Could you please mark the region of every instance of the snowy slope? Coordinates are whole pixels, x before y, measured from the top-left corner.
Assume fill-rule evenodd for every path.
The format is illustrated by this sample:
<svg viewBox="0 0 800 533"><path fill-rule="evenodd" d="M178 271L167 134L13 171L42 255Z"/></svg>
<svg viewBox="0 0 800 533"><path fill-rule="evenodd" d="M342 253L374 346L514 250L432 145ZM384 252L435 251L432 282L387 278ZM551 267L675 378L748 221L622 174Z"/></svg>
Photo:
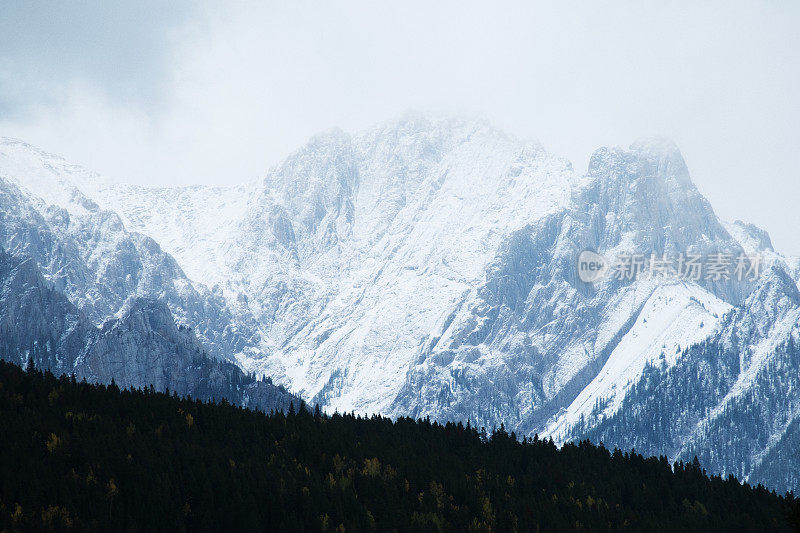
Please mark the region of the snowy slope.
<svg viewBox="0 0 800 533"><path fill-rule="evenodd" d="M194 327L210 353L218 357L229 357L253 343L254 329L242 321L233 324L231 313L222 297L189 280L173 257L163 251L156 241L146 235L129 230L116 212L103 208L81 191L93 189L104 182L99 176L17 140L0 138L0 247L17 256L33 258L46 278L97 325L121 313L128 300L139 297L154 298L165 302L181 323Z"/></svg>
<svg viewBox="0 0 800 533"><path fill-rule="evenodd" d="M545 430L545 434L553 435L559 442L572 437L571 430L574 425L594 419L611 416L619 409L629 388L642 374L647 363L666 368L675 364L683 349L706 339L731 306L699 287L683 282L657 285L636 317L635 323L613 350L605 364L595 378L586 386L569 406Z"/></svg>
<svg viewBox="0 0 800 533"><path fill-rule="evenodd" d="M3 222L5 247L28 247L44 231L53 242L42 250L72 249L82 268L66 277L58 273L72 263L51 251L37 253L42 269L99 322L121 311L126 298L143 294L167 300L172 312L244 369L266 375L326 409L465 420L488 427L502 423L519 434L549 434L561 440L588 435L620 438L622 443L685 454L714 439L709 432L742 403L780 359L796 322L789 294L800 279L800 261L775 253L765 231L741 222L723 224L693 184L679 150L660 138L638 142L628 148L601 148L592 155L587 173L576 172L567 161L549 154L538 144L509 137L485 122L411 115L355 134L334 130L318 135L258 180L234 187L145 188L114 183L24 145L6 141L0 151L0 176L7 180L6 205L19 211ZM577 278L576 258L586 248L611 257L621 253L762 253L776 281L646 279L584 283ZM619 433L627 423L650 427L648 416L664 407L647 390L648 379L683 379L699 369L715 377L710 384L696 383L704 407L667 415L679 418L659 439L642 429L628 442ZM793 407L758 428L773 445L792 435ZM775 453L770 446L743 444L718 464L724 470L739 452L754 461ZM129 260L107 264L121 249L130 251ZM122 288L107 290L111 279L122 280ZM138 258L161 257L156 264Z"/></svg>
<svg viewBox="0 0 800 533"><path fill-rule="evenodd" d="M630 388L618 410L607 417L587 425L579 424L572 428L573 435L605 442L609 446L633 447L644 453L665 454L672 458L690 460L697 455L708 470L766 484L778 490L797 490L800 479L800 456L785 453L798 445L796 427L800 420L800 297L795 283L779 264L773 264L745 301L727 312L707 339L684 350L673 366L666 368L657 365L648 367Z"/></svg>
<svg viewBox="0 0 800 533"><path fill-rule="evenodd" d="M354 137L338 131L320 135L257 183L229 190L194 188L178 191L105 187L90 193L99 201L121 212L126 224L157 239L197 280L209 286L221 285L232 306L255 317L262 326L264 359L239 359L246 368L288 378L283 382L310 398L318 396L329 408L386 411L405 378L410 363L418 356L420 338L435 336L451 309L482 282L485 265L490 262L506 235L564 207L577 177L566 162L545 154L540 146L508 138L484 123L452 121L431 122L416 118L384 125ZM331 382L339 380L338 390L331 396ZM197 212L214 212L216 216L194 217ZM142 205L156 207L143 212Z"/></svg>
<svg viewBox="0 0 800 533"><path fill-rule="evenodd" d="M599 398L621 389L668 343L670 352L706 336L723 309L746 292L732 286L686 288L688 296L668 298L658 286L603 287L588 296L570 271L578 250L587 246L610 253L638 247L643 252L723 245L732 250L739 247L694 188L676 147L663 141L642 142L630 151L599 150L588 176L580 176L564 161L547 154L539 145L512 139L483 122L410 116L353 136L336 130L318 136L259 181L236 187L154 189L84 181L85 194L120 215L126 226L152 237L174 256L193 281L220 291L239 323L257 323L259 342L235 355L244 368L271 375L294 390L330 409L425 414L446 418L471 418L489 426L503 421L526 432L567 426ZM676 323L644 327L643 312L671 317ZM509 281L528 292L497 295ZM686 333L684 325L707 323L707 327Z"/></svg>
<svg viewBox="0 0 800 533"><path fill-rule="evenodd" d="M659 299L658 286L602 286L589 290L574 279L574 257L586 246L609 253L637 247L643 252L714 246L738 247L694 188L676 147L659 140L638 144L630 152L604 149L596 153L588 176L580 176L564 161L548 154L537 144L510 138L484 122L411 116L353 135L336 130L318 136L257 182L235 187L148 188L120 186L34 150L7 157L6 172L46 205L59 205L74 217L88 217L74 201L97 203L101 211L115 214L123 230L152 237L188 276L184 283L223 297L228 332L245 332L232 354L245 369L272 376L299 393L332 409L469 418L491 425L503 422L526 431L539 430L560 411L579 416L586 398L577 396L606 366L630 368L615 385L629 381L665 340L663 331L636 323L645 305L655 315L662 304L676 320L669 343L686 345L705 333L681 333L683 323L713 322L713 313L686 300L672 304ZM686 289L716 308L741 296L731 285ZM453 381L463 378L493 387L478 395ZM595 393L603 395L612 382L599 377ZM489 393L496 405L476 406ZM99 259L109 256L105 246L95 247ZM649 353L623 355L648 345ZM58 187L47 186L53 173Z"/></svg>

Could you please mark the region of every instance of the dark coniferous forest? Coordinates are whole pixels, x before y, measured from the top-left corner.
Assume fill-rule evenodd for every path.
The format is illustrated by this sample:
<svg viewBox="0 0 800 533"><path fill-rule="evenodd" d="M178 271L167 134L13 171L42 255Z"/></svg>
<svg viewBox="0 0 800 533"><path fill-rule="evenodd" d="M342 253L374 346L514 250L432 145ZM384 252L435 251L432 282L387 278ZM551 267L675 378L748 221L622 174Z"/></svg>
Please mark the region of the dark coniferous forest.
<svg viewBox="0 0 800 533"><path fill-rule="evenodd" d="M121 390L116 386L88 384L0 361L0 531L52 530L139 531L160 530L393 531L445 531L650 530L654 531L791 530L798 516L797 500L729 478L708 477L698 462L670 464L666 459L608 450L585 442L557 448L551 441L518 439L501 428L489 434L481 428L419 420L323 414L300 406L285 413L264 414L222 403L210 403L147 390Z"/></svg>

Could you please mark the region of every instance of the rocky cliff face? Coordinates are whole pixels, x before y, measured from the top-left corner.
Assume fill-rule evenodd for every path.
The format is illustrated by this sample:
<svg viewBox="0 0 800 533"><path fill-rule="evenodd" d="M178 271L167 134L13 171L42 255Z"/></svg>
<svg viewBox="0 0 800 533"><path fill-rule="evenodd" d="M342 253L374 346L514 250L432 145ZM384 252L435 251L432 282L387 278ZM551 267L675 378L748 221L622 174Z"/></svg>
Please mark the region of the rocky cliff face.
<svg viewBox="0 0 800 533"><path fill-rule="evenodd" d="M286 409L292 401L299 407L301 400L267 381L248 376L231 363L210 358L190 329L176 324L167 306L162 302L145 299L132 300L119 319L110 319L98 330L89 319L43 277L32 259L13 257L0 249L0 358L25 366L31 362L38 368L48 368L56 374L66 374L106 384L113 380L120 386L142 388L152 386L161 391L167 390L203 399L225 399L245 406L265 410Z"/></svg>
<svg viewBox="0 0 800 533"><path fill-rule="evenodd" d="M129 299L141 297L157 299L166 303L181 322L193 326L210 354L216 357L230 357L253 343L254 329L241 321L234 329L230 312L223 298L189 280L173 257L163 251L157 242L143 234L128 231L117 213L102 208L83 193L79 187L86 188L101 178L88 171L19 141L0 139L0 246L13 255L31 257L53 286L65 294L96 326L118 314Z"/></svg>

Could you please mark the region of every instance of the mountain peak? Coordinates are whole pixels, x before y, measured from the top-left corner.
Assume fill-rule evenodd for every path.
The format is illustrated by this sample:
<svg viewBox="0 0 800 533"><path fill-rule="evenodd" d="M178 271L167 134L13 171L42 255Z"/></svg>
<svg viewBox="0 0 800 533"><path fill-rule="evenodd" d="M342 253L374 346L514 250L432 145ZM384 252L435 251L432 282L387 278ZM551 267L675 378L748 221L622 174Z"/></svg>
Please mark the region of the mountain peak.
<svg viewBox="0 0 800 533"><path fill-rule="evenodd" d="M628 147L632 151L645 154L672 156L676 155L680 158L680 151L676 143L672 140L668 138L660 136L650 136L637 139Z"/></svg>
<svg viewBox="0 0 800 533"><path fill-rule="evenodd" d="M655 177L666 182L670 182L684 190L694 189L686 163L677 145L666 138L654 137L640 140L635 142L627 149L619 147L603 147L595 151L590 159L588 171L589 176L604 175L624 176L630 179L650 178Z"/></svg>
<svg viewBox="0 0 800 533"><path fill-rule="evenodd" d="M740 220L737 220L732 223L726 223L726 228L731 235L735 238L748 253L756 253L766 251L774 251L770 237L767 231L751 223L747 223Z"/></svg>
<svg viewBox="0 0 800 533"><path fill-rule="evenodd" d="M486 118L455 113L427 112L412 111L391 120L380 123L355 136L364 146L393 144L397 148L402 149L421 145L435 147L436 151L443 152L467 143L472 143L477 146L487 146L499 143L520 145L537 154L544 151L539 141L518 139L491 124Z"/></svg>
<svg viewBox="0 0 800 533"><path fill-rule="evenodd" d="M777 265L772 265L769 269L762 274L760 281L754 290L747 298L745 305L750 306L764 307L767 305L776 305L775 302L783 302L792 308L796 307L800 307L800 292L795 282L786 272L783 268Z"/></svg>
<svg viewBox="0 0 800 533"><path fill-rule="evenodd" d="M63 157L47 152L18 138L2 136L0 136L0 147L9 147L15 149L25 150L39 157L46 159L51 159L60 161L64 161Z"/></svg>

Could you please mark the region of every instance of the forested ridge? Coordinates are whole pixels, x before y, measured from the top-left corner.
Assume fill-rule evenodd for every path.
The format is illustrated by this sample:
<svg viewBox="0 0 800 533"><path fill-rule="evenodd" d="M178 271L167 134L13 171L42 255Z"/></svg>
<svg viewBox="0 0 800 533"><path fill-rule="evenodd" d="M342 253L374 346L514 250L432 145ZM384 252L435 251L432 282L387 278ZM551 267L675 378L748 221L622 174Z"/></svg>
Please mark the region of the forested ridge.
<svg viewBox="0 0 800 533"><path fill-rule="evenodd" d="M501 428L490 434L468 425L334 414L327 416L306 408L268 414L219 403L204 402L149 390L121 390L116 386L88 384L0 361L0 530L201 530L353 531L386 530L444 531L629 530L791 530L798 514L797 500L729 478L708 477L698 462L670 464L666 459L608 450L585 442L557 447L550 441L518 438Z"/></svg>

